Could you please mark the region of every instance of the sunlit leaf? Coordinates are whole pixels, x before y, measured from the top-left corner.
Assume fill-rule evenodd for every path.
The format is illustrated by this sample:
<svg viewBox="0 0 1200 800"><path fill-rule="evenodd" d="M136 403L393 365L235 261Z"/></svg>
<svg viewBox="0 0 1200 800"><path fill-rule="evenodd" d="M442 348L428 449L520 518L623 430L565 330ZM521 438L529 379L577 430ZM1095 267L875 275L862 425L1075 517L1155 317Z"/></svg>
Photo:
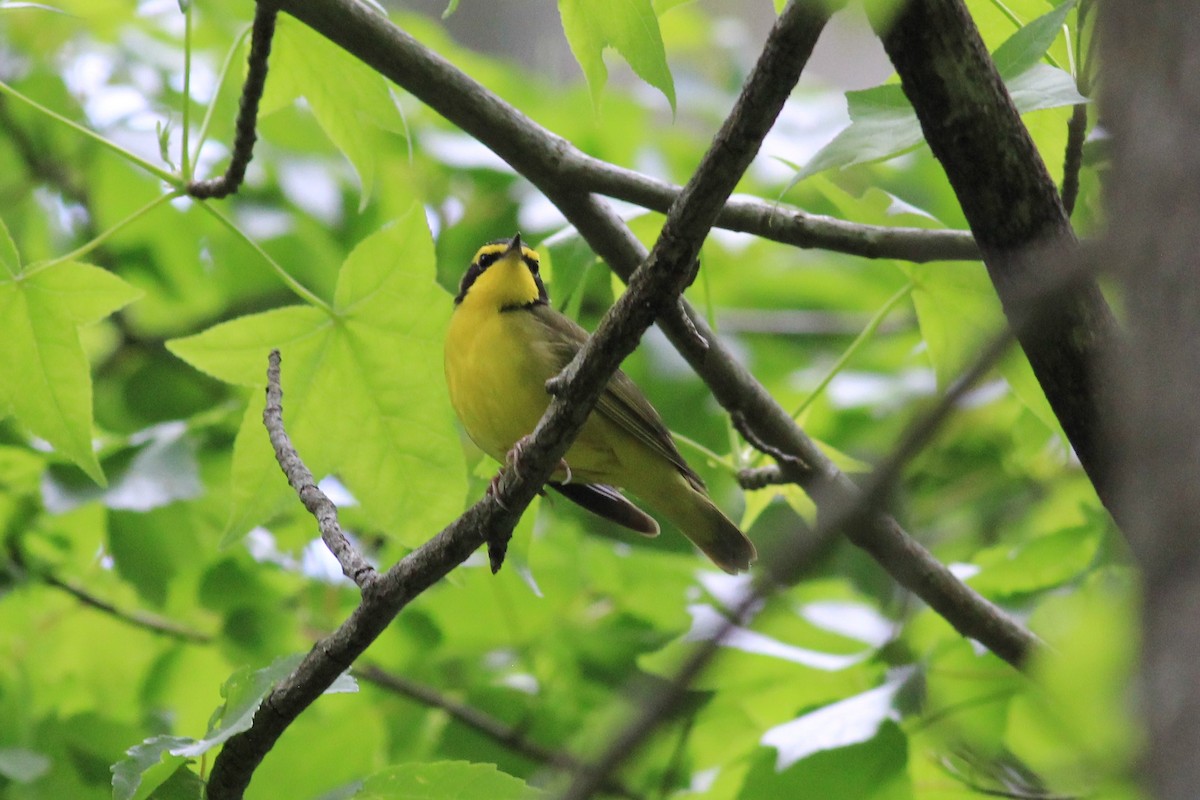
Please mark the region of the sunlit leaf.
<svg viewBox="0 0 1200 800"><path fill-rule="evenodd" d="M271 54L272 73L263 97L262 113L267 114L289 103L298 96L304 97L321 128L338 149L342 151L354 167L362 189L360 208L365 207L373 192L377 169L377 153L391 133L404 130L404 124L386 83L381 76L305 25L286 18L280 18Z"/></svg>
<svg viewBox="0 0 1200 800"><path fill-rule="evenodd" d="M78 262L65 262L0 283L0 338L5 344L0 350L0 370L7 378L0 382L0 407L8 407L31 430L84 470L95 482L104 483L104 475L92 447L92 385L90 371L77 328L95 322L136 299L139 292L109 272ZM6 261L14 254L0 254ZM0 250L8 249L0 241Z"/></svg>
<svg viewBox="0 0 1200 800"><path fill-rule="evenodd" d="M1046 53L1055 40L1062 34L1062 27L1067 15L1075 5L1075 0L1066 0L1059 5L1020 29L993 53L993 59L1001 76L1007 79L1021 74L1040 60Z"/></svg>
<svg viewBox="0 0 1200 800"><path fill-rule="evenodd" d="M675 106L675 90L673 78L667 64L665 50L656 14L650 0L615 0L598 4L589 0L559 0L559 9L563 27L572 51L583 70L591 91L594 102L597 106L607 80L607 69L602 58L605 47L612 47L627 61L637 75L663 93L674 112Z"/></svg>
<svg viewBox="0 0 1200 800"><path fill-rule="evenodd" d="M168 344L172 351L197 367L233 384L263 385L268 350L281 348L285 422L295 447L316 476L337 473L380 526L404 542L418 544L450 521L461 509L466 475L442 375L442 340L452 302L435 281L432 246L423 216L415 211L360 243L341 268L332 315L314 308L291 307L242 318ZM289 489L272 460L265 429L256 430L256 411L248 409L234 452L235 481L230 536L236 536L264 520Z"/></svg>

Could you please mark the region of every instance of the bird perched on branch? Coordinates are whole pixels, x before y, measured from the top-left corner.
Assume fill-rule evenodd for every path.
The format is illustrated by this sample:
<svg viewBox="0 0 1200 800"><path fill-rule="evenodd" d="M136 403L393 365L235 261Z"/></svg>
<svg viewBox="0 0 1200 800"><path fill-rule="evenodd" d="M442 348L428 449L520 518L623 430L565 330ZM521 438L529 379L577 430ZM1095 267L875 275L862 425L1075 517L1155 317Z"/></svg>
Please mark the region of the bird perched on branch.
<svg viewBox="0 0 1200 800"><path fill-rule="evenodd" d="M531 433L552 400L545 384L570 362L589 337L585 330L551 307L539 271L539 256L516 235L510 240L491 241L479 249L461 281L445 344L445 370L452 404L469 437L486 453L501 462ZM585 509L644 535L657 536L659 524L617 490L625 488L671 522L720 568L731 573L747 570L757 556L752 542L712 503L699 476L685 462L658 413L631 379L619 371L613 375L587 421L548 485Z"/></svg>

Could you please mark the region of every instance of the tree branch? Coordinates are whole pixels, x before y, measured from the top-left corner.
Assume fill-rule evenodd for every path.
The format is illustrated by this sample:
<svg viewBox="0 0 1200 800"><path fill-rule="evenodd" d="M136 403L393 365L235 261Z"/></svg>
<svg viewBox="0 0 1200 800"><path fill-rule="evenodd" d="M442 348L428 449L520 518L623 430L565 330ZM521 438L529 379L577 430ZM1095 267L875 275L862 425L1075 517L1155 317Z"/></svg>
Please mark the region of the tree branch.
<svg viewBox="0 0 1200 800"><path fill-rule="evenodd" d="M693 277L697 253L714 220L786 100L828 15L823 5L792 2L777 21L762 54L733 109L693 177L672 208L654 250L631 279L629 288L607 313L593 336L560 377L558 393L514 464L502 471L496 494L486 496L440 534L363 588L362 602L336 632L317 643L295 671L264 699L249 729L229 738L215 762L207 790L212 800L240 799L256 767L285 729L368 646L407 603L468 557L482 543L509 534L519 517L566 452L619 363L633 349L648 326L669 308L678 309L679 295ZM337 16L333 30L361 31L361 23L388 24L356 4L344 8L353 19ZM299 11L311 11L316 3L300 3Z"/></svg>
<svg viewBox="0 0 1200 800"><path fill-rule="evenodd" d="M306 509L316 518L323 542L338 561L344 574L365 592L378 577L378 573L344 534L340 527L336 506L316 484L313 476L296 451L284 427L282 416L282 390L280 384L280 351L272 350L269 357L268 380L263 420L275 452L276 460Z"/></svg>
<svg viewBox="0 0 1200 800"><path fill-rule="evenodd" d="M728 230L749 233L765 239L804 248L817 248L870 258L888 258L919 262L946 260L977 260L981 256L973 238L965 230L941 230L867 225L809 213L781 203L771 203L756 198L736 197L727 201L715 225ZM562 175L558 180L578 190L601 194L665 213L680 191L679 187L586 155L572 148L563 158Z"/></svg>
<svg viewBox="0 0 1200 800"><path fill-rule="evenodd" d="M351 0L279 0L278 6L377 70L493 151L549 195L552 187L563 191L606 194L665 213L679 196L680 188L588 156L567 141L541 127L398 28ZM977 259L980 255L969 234L963 231L937 231L856 224L800 211L780 204L742 198L725 201L716 225L801 247L820 248L873 258L898 258L916 261Z"/></svg>
<svg viewBox="0 0 1200 800"><path fill-rule="evenodd" d="M920 121L927 142L943 166L980 247L993 284L1011 325L1043 269L1056 261L1033 258L1034 248L1041 256L1054 247L1066 261L1078 245L1055 186L1000 77L962 0L907 0L891 20L872 19ZM1116 516L1115 489L1102 432L1106 427L1106 382L1099 372L1099 359L1116 338L1115 321L1096 283L1090 282L1058 298L1058 311L1045 325L1020 332L1020 343L1047 398L1103 504Z"/></svg>

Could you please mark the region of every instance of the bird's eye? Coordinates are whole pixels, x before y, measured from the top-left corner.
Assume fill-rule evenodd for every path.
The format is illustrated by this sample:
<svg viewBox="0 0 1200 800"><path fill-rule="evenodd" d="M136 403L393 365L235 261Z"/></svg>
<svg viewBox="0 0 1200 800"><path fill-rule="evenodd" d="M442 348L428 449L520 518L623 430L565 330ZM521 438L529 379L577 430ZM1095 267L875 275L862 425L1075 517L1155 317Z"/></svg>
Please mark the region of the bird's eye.
<svg viewBox="0 0 1200 800"><path fill-rule="evenodd" d="M539 270L539 260L526 254L523 258L524 262L534 275L538 274Z"/></svg>
<svg viewBox="0 0 1200 800"><path fill-rule="evenodd" d="M477 262L480 268L487 268L499 258L500 254L495 252L491 252L480 255Z"/></svg>

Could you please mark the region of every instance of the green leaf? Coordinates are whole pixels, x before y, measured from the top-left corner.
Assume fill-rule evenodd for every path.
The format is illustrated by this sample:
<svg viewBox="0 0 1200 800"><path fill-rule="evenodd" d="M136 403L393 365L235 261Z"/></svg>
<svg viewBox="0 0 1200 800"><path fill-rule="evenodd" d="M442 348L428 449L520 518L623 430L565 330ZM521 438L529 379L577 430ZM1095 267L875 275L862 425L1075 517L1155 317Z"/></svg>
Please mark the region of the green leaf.
<svg viewBox="0 0 1200 800"><path fill-rule="evenodd" d="M1039 537L1017 547L999 546L982 552L975 557L974 562L982 567L982 571L969 579L968 583L984 595L991 597L1003 597L1016 596L1056 587L1082 573L1093 561L1098 553L1101 541L1100 529L1093 524L1065 530Z"/></svg>
<svg viewBox="0 0 1200 800"><path fill-rule="evenodd" d="M816 153L791 182L788 188L809 176L830 169L839 168L891 158L921 144L924 139L919 120L897 84L887 84L864 90L846 92L851 123ZM1079 93L1071 76L1063 70L1037 63L1007 82L1007 87L1018 111L1023 114L1035 111L1087 102Z"/></svg>
<svg viewBox="0 0 1200 800"><path fill-rule="evenodd" d="M86 472L98 484L106 479L92 447L92 386L90 369L77 328L97 321L134 300L141 293L107 271L82 263L64 262L0 283L0 341L5 342L0 354L0 373L6 377L0 384L0 408L8 407L26 426Z"/></svg>
<svg viewBox="0 0 1200 800"><path fill-rule="evenodd" d="M449 0L447 5L442 14L442 19L447 19L455 13L459 4L459 0Z"/></svg>
<svg viewBox="0 0 1200 800"><path fill-rule="evenodd" d="M993 59L1001 76L1006 79L1019 75L1039 61L1043 57L1060 34L1066 17L1075 4L1075 0L1067 0L1060 5L1021 28L999 47L993 54Z"/></svg>
<svg viewBox="0 0 1200 800"><path fill-rule="evenodd" d="M267 353L273 346L281 349L285 421L295 447L317 478L337 472L377 525L409 545L424 541L461 511L467 474L444 383L440 351L451 307L449 295L436 284L433 248L423 214L417 209L362 242L341 266L332 316L313 308L293 307L242 318L167 344L172 351L196 367L232 384L264 385ZM234 449L234 485L230 535L240 535L250 526L263 522L286 487L271 455L255 397L248 409Z"/></svg>
<svg viewBox="0 0 1200 800"><path fill-rule="evenodd" d="M182 737L162 735L150 738L126 751L128 757L112 766L113 800L144 800L157 788L167 781L186 760L180 756L172 754L173 749L186 745L193 740Z"/></svg>
<svg viewBox="0 0 1200 800"><path fill-rule="evenodd" d="M244 668L235 672L223 685L221 691L226 703L214 714L213 722L205 738L171 749L173 754L189 757L196 757L224 742L234 735L249 728L252 723L254 715L263 699L275 685L293 673L303 659L302 653L278 658L270 666L254 671ZM344 672L323 692L326 694L357 691L357 683Z"/></svg>
<svg viewBox="0 0 1200 800"><path fill-rule="evenodd" d="M1080 94L1073 78L1063 70L1042 63L1038 63L1007 82L1007 86L1014 103L1019 111L1023 114L1035 111L1087 103L1088 99Z"/></svg>
<svg viewBox="0 0 1200 800"><path fill-rule="evenodd" d="M663 93L674 112L676 105L674 82L668 65L657 17L650 0L612 0L608 3L591 0L559 0L559 11L564 30L573 54L583 70L591 92L594 105L598 106L607 78L607 69L602 58L605 47L612 47L627 61L637 75Z"/></svg>
<svg viewBox="0 0 1200 800"><path fill-rule="evenodd" d="M271 77L265 89L261 112L264 116L289 104L297 97L303 96L321 128L333 143L351 162L361 185L360 210L365 207L371 196L377 171L377 153L394 148L389 132L404 132L404 123L386 82L381 76L305 25L282 17L278 24L271 57Z"/></svg>
<svg viewBox="0 0 1200 800"><path fill-rule="evenodd" d="M911 294L919 326L940 386L947 387L976 359L980 346L1002 330L1006 322L994 289L983 265L977 263L943 264L938 265L922 264L903 265L902 269L915 283ZM998 369L1020 400L1053 431L1060 430L1057 420L1034 375L1027 359L1018 351L1002 359Z"/></svg>
<svg viewBox="0 0 1200 800"><path fill-rule="evenodd" d="M408 764L388 768L366 779L361 789L352 797L356 800L461 800L465 798L487 798L491 800L534 800L544 795L517 778L500 771L494 765L454 761Z"/></svg>

